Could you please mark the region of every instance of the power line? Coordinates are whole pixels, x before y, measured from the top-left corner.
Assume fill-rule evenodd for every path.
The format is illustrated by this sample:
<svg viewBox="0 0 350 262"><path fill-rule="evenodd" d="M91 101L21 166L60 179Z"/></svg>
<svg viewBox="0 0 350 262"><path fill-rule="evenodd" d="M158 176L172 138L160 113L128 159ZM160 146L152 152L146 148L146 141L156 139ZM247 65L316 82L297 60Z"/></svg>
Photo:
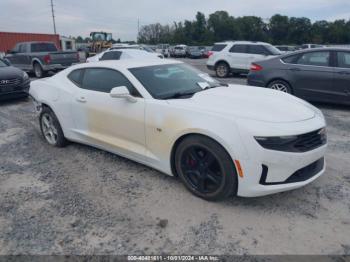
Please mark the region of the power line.
<svg viewBox="0 0 350 262"><path fill-rule="evenodd" d="M51 0L51 9L53 22L54 32L55 36L57 34L56 31L55 17L54 13L54 9L53 0Z"/></svg>

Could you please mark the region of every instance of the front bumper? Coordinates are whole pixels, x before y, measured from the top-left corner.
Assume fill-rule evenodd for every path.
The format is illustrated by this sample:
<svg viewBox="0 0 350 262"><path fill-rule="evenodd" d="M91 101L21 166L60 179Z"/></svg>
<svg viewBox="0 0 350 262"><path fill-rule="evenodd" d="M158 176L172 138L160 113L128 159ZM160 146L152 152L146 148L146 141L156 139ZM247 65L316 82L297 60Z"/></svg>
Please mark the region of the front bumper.
<svg viewBox="0 0 350 262"><path fill-rule="evenodd" d="M302 187L314 181L324 173L326 168L325 156L327 144L307 152L301 153L286 152L274 150L269 150L264 148L254 139L253 130L247 130L241 132L242 140L246 149L248 157L243 158L239 160L244 173L244 178L239 177L238 195L245 197L254 197L267 195L295 189ZM295 123L275 124L266 124L268 127L260 125L260 129L275 130L281 134L289 135L293 134L301 134L320 129L325 126L324 120L319 117L312 119Z"/></svg>
<svg viewBox="0 0 350 262"><path fill-rule="evenodd" d="M12 99L16 98L27 97L28 95L30 85L30 81L29 79L16 86L2 87L0 89L0 100L5 100Z"/></svg>
<svg viewBox="0 0 350 262"><path fill-rule="evenodd" d="M213 65L207 65L207 69L213 71L215 71L215 66Z"/></svg>

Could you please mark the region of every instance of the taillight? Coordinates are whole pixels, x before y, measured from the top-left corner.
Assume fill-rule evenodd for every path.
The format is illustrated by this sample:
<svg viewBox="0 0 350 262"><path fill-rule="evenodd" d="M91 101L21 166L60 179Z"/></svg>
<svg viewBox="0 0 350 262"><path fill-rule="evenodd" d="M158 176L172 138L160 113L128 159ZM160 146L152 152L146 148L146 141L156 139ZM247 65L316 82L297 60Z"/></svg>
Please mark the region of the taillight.
<svg viewBox="0 0 350 262"><path fill-rule="evenodd" d="M50 55L45 55L43 59L46 64L49 64L51 62L51 58Z"/></svg>
<svg viewBox="0 0 350 262"><path fill-rule="evenodd" d="M78 51L76 57L78 62L79 60L80 62L80 57Z"/></svg>
<svg viewBox="0 0 350 262"><path fill-rule="evenodd" d="M211 51L208 52L208 57L212 56L214 53Z"/></svg>
<svg viewBox="0 0 350 262"><path fill-rule="evenodd" d="M253 63L252 62L250 69L252 71L260 71L264 68L263 67L257 64Z"/></svg>

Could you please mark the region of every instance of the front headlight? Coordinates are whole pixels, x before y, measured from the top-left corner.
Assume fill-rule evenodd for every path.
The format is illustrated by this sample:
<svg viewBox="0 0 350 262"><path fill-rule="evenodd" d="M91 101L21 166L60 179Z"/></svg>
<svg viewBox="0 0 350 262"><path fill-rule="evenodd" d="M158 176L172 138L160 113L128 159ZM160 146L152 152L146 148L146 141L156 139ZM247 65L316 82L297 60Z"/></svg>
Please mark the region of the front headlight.
<svg viewBox="0 0 350 262"><path fill-rule="evenodd" d="M267 149L274 150L282 151L286 151L290 145L298 139L298 136L281 136L279 137L255 137L256 141L263 147Z"/></svg>
<svg viewBox="0 0 350 262"><path fill-rule="evenodd" d="M287 152L305 152L313 150L326 144L327 142L327 135L326 128L323 128L309 133L298 135L287 136L265 137L255 137L255 139L263 148L271 150Z"/></svg>
<svg viewBox="0 0 350 262"><path fill-rule="evenodd" d="M25 72L23 72L23 76L22 76L24 81L29 79L29 77L27 73Z"/></svg>

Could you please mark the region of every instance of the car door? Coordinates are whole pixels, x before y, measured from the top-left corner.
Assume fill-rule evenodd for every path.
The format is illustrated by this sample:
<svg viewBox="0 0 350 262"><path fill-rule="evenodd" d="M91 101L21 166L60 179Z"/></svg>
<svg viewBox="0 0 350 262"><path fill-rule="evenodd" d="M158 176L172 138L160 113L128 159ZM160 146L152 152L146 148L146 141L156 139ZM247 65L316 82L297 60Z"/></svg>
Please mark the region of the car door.
<svg viewBox="0 0 350 262"><path fill-rule="evenodd" d="M20 68L27 71L31 69L31 62L29 57L28 54L30 52L29 47L31 47L27 44L25 43L21 43L19 47L19 52L17 55L17 60Z"/></svg>
<svg viewBox="0 0 350 262"><path fill-rule="evenodd" d="M335 74L333 84L333 91L338 95L339 101L346 103L350 103L350 52L348 51L338 51L335 53L336 57L336 63Z"/></svg>
<svg viewBox="0 0 350 262"><path fill-rule="evenodd" d="M247 61L249 54L247 53L248 51L247 45L243 44L234 44L229 51L228 58L230 65L231 68L236 69L245 70L249 69L248 63Z"/></svg>
<svg viewBox="0 0 350 262"><path fill-rule="evenodd" d="M303 97L309 100L322 101L328 101L333 94L332 87L333 80L334 76L334 68L330 66L331 55L330 51L310 51L299 54L296 58L294 62L287 67L289 79L290 79L294 94L298 96Z"/></svg>
<svg viewBox="0 0 350 262"><path fill-rule="evenodd" d="M8 59L13 66L18 67L18 56L19 48L20 44L16 44L16 46L6 55L6 59Z"/></svg>
<svg viewBox="0 0 350 262"><path fill-rule="evenodd" d="M84 140L89 143L137 160L142 160L145 153L145 129L144 118L145 104L144 100L128 79L120 72L112 69L102 68L89 68L84 70L82 74L80 87L76 87L75 97L72 107L72 115L74 116L75 128L75 132ZM137 98L137 102L133 103L125 99L111 97L110 92L113 87L125 86L134 97Z"/></svg>

